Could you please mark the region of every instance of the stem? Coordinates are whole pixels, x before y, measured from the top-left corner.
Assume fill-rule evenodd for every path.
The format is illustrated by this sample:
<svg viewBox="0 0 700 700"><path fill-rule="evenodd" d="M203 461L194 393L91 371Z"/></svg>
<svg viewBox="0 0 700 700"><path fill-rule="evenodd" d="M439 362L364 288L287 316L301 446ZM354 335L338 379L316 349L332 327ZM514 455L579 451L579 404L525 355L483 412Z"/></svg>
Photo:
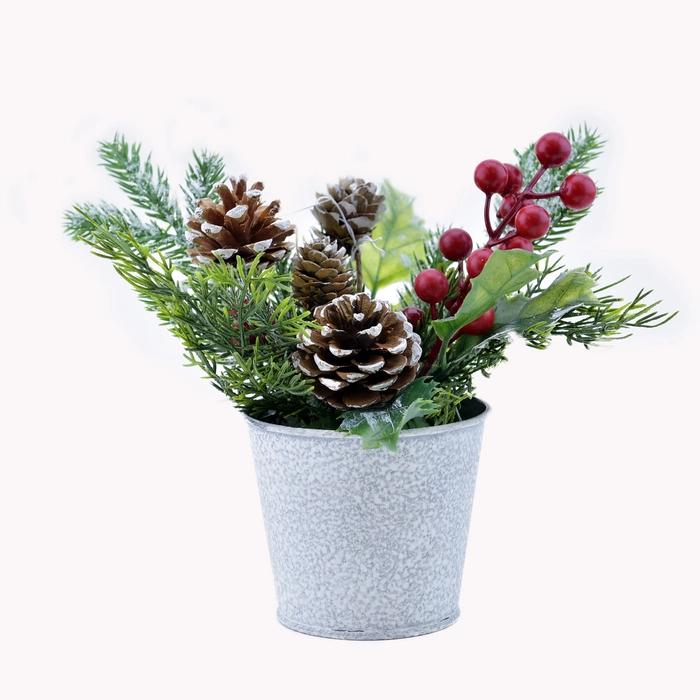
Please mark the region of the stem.
<svg viewBox="0 0 700 700"><path fill-rule="evenodd" d="M490 219L490 214L491 194L487 194L486 199L484 211L484 217L486 228L489 238L493 237L493 230Z"/></svg>
<svg viewBox="0 0 700 700"><path fill-rule="evenodd" d="M546 171L546 167L542 166L535 174L531 180L521 193L515 195L516 201L506 217L504 218L493 232L489 234L489 239L485 247L492 247L500 242L499 239L505 228L514 218L522 203L525 199L554 196L554 193L548 193L543 196L532 192L534 186ZM488 231L490 228L490 222L486 221Z"/></svg>
<svg viewBox="0 0 700 700"><path fill-rule="evenodd" d="M487 242L484 247L488 247L491 248L497 244L501 244L510 240L518 235L517 230L513 230L506 235L499 239L492 241Z"/></svg>
<svg viewBox="0 0 700 700"><path fill-rule="evenodd" d="M466 296L470 290L470 282L469 277L465 275L465 276L460 282L460 295L454 303L451 309L451 314L454 316L461 307L463 303Z"/></svg>
<svg viewBox="0 0 700 700"><path fill-rule="evenodd" d="M561 195L561 190L551 192L547 193L537 193L533 192L523 193L523 199L543 199L555 197Z"/></svg>
<svg viewBox="0 0 700 700"><path fill-rule="evenodd" d="M521 195L525 195L527 193L532 192L534 186L542 176L546 172L547 168L546 166L541 166L539 170L535 174L531 180L528 184L524 189Z"/></svg>
<svg viewBox="0 0 700 700"><path fill-rule="evenodd" d="M521 204L521 195L516 195L517 200L507 215L502 220L495 230L491 236L490 234L486 247L491 247L499 242L500 236L505 228L515 216Z"/></svg>
<svg viewBox="0 0 700 700"><path fill-rule="evenodd" d="M356 271L357 293L361 293L364 289L364 284L362 271L361 252L360 248L358 245L355 249L354 256Z"/></svg>
<svg viewBox="0 0 700 700"><path fill-rule="evenodd" d="M425 376L434 363L438 356L442 345L442 340L438 338L432 348L428 356L422 369L419 374L419 376Z"/></svg>

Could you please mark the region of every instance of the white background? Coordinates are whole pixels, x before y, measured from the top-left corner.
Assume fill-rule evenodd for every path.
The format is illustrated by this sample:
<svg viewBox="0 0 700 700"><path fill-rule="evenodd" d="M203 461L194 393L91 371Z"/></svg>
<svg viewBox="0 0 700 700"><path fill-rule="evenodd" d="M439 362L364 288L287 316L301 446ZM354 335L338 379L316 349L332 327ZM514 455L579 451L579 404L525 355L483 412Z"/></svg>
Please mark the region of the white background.
<svg viewBox="0 0 700 700"><path fill-rule="evenodd" d="M0 696L5 700L201 699L286 697L607 699L699 697L697 366L698 115L696 38L679 0L611 15L611 3L481 3L458 10L448 2L214 2L187 7L145 1L99 4L70 0L5 8L2 45L2 343L3 455L0 473ZM117 131L140 143L179 185L192 147L222 153L232 174L264 180L268 196L282 199L285 214L305 230L314 192L343 174L391 182L416 198L416 211L430 225L462 225L480 240L482 199L472 182L473 167L484 158L506 159L545 132L586 122L609 141L594 175L606 193L563 249L569 265L603 265L607 281L632 273L624 294L652 287L664 310L681 310L672 324L595 351L558 344L542 353L514 345L510 361L478 386L493 410L487 425L464 577L461 620L444 632L408 640L366 643L325 640L294 633L279 625L251 458L241 415L191 369L183 368L180 347L108 265L62 233L62 212L77 201L126 201L97 161L96 145Z"/></svg>

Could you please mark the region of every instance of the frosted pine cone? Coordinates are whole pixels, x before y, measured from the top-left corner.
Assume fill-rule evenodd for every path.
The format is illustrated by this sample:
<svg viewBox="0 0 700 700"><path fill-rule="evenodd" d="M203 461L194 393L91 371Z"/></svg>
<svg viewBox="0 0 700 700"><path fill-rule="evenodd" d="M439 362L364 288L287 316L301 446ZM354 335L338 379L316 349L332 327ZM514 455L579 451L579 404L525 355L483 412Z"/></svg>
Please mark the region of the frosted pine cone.
<svg viewBox="0 0 700 700"><path fill-rule="evenodd" d="M328 194L317 193L317 198L312 213L321 226L322 231L317 233L326 235L335 240L350 252L364 241L371 237L372 229L376 226L379 217L386 207L383 195L377 193L376 184L362 180L348 177L340 180L338 184L328 186Z"/></svg>
<svg viewBox="0 0 700 700"><path fill-rule="evenodd" d="M276 217L281 203L276 200L266 205L261 200L263 184L257 181L249 188L245 179L236 180L232 178L229 186L225 183L218 186L215 190L221 199L220 205L209 199L200 199L194 218L188 222L188 238L194 246L187 251L195 263L204 263L222 258L228 263L235 265L237 257L241 257L246 264L250 264L260 253L264 253L260 261L261 267L266 267L284 258L293 247L293 242L284 240L295 232L295 226Z"/></svg>
<svg viewBox="0 0 700 700"><path fill-rule="evenodd" d="M366 292L353 295L344 295L323 306L315 308L314 319L322 326L322 330L313 330L310 335L301 337L302 342L292 357L293 364L300 372L315 379L314 395L338 409L362 408L393 399L401 389L415 379L421 354L420 339L402 312L392 312L388 302L372 300Z"/></svg>
<svg viewBox="0 0 700 700"><path fill-rule="evenodd" d="M345 249L326 236L320 239L300 246L297 255L293 261L294 274L291 284L293 288L294 296L305 309L310 310L328 303L335 298L354 292L355 280L353 271L349 266L349 258Z"/></svg>

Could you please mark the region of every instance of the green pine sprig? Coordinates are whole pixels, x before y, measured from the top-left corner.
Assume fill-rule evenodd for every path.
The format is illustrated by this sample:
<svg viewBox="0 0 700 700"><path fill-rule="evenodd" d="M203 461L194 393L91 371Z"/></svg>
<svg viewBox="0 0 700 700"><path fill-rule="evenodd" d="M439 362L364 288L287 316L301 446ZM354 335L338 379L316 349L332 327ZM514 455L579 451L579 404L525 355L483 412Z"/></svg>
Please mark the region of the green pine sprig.
<svg viewBox="0 0 700 700"><path fill-rule="evenodd" d="M322 407L310 394L312 382L293 367L290 357L302 332L308 333L312 325L308 312L298 310L291 297L290 275L281 275L273 268L261 269L256 261L247 268L239 258L237 267L225 263L190 268L189 274L184 274L163 254L139 243L123 218L114 217L107 228L83 213L92 228L91 235L80 238L100 257L110 260L118 274L134 288L143 302L184 345L188 364L199 367L213 384L245 412L253 416L295 415L302 424L322 420L329 409Z"/></svg>
<svg viewBox="0 0 700 700"><path fill-rule="evenodd" d="M223 158L219 155L205 150L200 153L192 151L194 162L189 164L185 177L185 185L180 187L185 199L187 213L192 215L197 205L198 200L212 197L214 188L218 184L224 179L225 169Z"/></svg>
<svg viewBox="0 0 700 700"><path fill-rule="evenodd" d="M631 301L627 302L623 298L612 295L601 295L601 293L626 281L628 276L611 284L593 289L599 299L597 304L585 305L572 309L557 320L550 330L551 336L564 336L569 344L578 343L587 348L593 345L613 340L626 338L632 335L632 331L641 328L656 328L667 323L677 315L678 311L671 313L659 312L657 308L661 301L646 302L653 290L639 290ZM600 279L599 271L592 275L596 280Z"/></svg>
<svg viewBox="0 0 700 700"><path fill-rule="evenodd" d="M141 144L128 144L123 136L116 134L112 140L100 142L98 151L103 165L132 202L145 211L147 215L173 229L176 233L184 235L183 219L179 206L171 193L168 180L164 172L159 168L154 170L150 154L145 160L141 159Z"/></svg>
<svg viewBox="0 0 700 700"><path fill-rule="evenodd" d="M132 209L122 209L102 201L99 205L86 203L64 213L64 225L66 232L75 240L91 240L99 230L119 230L127 228L138 243L152 250L156 250L168 257L174 266L180 268L189 268L192 262L187 252L188 245L185 237L163 228L150 218L144 222Z"/></svg>

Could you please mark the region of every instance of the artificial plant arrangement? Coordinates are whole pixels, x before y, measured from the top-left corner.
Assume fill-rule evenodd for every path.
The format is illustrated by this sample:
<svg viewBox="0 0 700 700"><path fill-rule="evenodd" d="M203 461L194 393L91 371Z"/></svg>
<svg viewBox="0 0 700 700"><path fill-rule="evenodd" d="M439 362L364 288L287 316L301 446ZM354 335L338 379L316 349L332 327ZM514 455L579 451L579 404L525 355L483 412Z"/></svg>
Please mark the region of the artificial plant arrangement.
<svg viewBox="0 0 700 700"><path fill-rule="evenodd" d="M659 312L644 289L627 302L610 291L621 281L603 285L600 271L591 267L567 269L555 250L589 210L600 191L589 173L604 144L596 131L584 126L564 134L550 131L515 156L515 165L487 159L476 166L473 183L485 194L483 239L479 248L464 228L427 229L413 212L413 200L385 181L380 187L358 178L345 177L317 195L310 209L318 225L302 238L293 223L280 217L280 201L265 202L263 183L242 177L225 180L223 158L207 151L195 152L181 187L185 217L165 174L120 135L99 145L101 162L144 216L105 203L83 204L66 213L66 231L108 260L184 345L187 360L251 418L294 427L338 430L362 436L365 446L395 449L401 429L447 424L469 417L476 373L487 374L506 357L508 346L517 335L533 348L545 349L556 335L584 345L626 337L631 329L660 326L675 315ZM398 301L392 303L385 298L398 287Z"/></svg>

